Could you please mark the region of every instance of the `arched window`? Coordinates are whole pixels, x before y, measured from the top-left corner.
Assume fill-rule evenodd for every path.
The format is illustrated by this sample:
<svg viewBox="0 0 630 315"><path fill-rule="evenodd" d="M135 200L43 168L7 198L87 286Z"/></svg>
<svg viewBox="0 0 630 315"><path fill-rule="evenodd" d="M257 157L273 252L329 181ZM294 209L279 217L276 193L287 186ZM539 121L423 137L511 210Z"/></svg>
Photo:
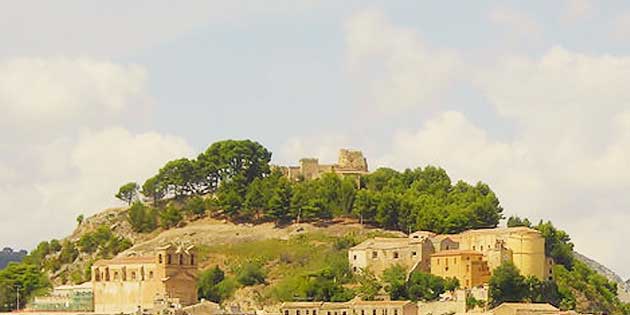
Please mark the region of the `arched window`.
<svg viewBox="0 0 630 315"><path fill-rule="evenodd" d="M179 265L183 265L184 263L184 259L183 254L179 254Z"/></svg>
<svg viewBox="0 0 630 315"><path fill-rule="evenodd" d="M167 254L167 263L168 265L172 264L172 256L171 254Z"/></svg>
<svg viewBox="0 0 630 315"><path fill-rule="evenodd" d="M131 280L134 281L136 280L136 273L137 272L133 271L131 273Z"/></svg>
<svg viewBox="0 0 630 315"><path fill-rule="evenodd" d="M191 265L195 265L195 258L194 254L191 254L190 257L190 263Z"/></svg>
<svg viewBox="0 0 630 315"><path fill-rule="evenodd" d="M152 280L154 276L153 271L150 271L149 274L149 279Z"/></svg>

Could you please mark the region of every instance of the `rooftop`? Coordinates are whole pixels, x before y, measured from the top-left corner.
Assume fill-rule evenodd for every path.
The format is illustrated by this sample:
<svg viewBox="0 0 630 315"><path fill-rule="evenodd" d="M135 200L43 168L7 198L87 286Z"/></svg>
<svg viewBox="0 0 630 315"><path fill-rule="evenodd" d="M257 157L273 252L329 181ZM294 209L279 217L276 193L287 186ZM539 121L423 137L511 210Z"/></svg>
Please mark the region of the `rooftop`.
<svg viewBox="0 0 630 315"><path fill-rule="evenodd" d="M517 310L529 310L544 311L557 312L558 310L559 309L550 304L546 303L503 303L495 308L511 308Z"/></svg>
<svg viewBox="0 0 630 315"><path fill-rule="evenodd" d="M142 264L151 263L155 262L155 257L149 256L136 256L132 257L126 257L116 258L109 260L99 260L93 264L96 266L116 265L129 264Z"/></svg>

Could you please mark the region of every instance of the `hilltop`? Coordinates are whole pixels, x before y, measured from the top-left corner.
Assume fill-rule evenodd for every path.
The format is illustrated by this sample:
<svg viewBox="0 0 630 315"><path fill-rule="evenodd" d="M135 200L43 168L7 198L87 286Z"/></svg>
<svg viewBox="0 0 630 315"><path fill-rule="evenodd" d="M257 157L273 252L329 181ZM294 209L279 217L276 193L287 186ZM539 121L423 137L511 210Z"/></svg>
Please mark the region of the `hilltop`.
<svg viewBox="0 0 630 315"><path fill-rule="evenodd" d="M78 228L66 239L40 243L21 265L8 270L5 277L13 281L6 292L0 291L0 307L11 302L14 273L25 273L34 279L24 295L28 297L47 287L47 281L35 270L43 270L54 285L90 281L90 267L96 260L128 255L142 255L168 242L191 242L197 246L202 273L198 284L200 295L214 301L225 303L236 301L245 307L258 308L290 300L346 301L367 290L372 297L385 291L396 299L392 286L409 285L404 276L395 275L385 282L368 276L356 276L349 270L348 248L368 238L385 235L405 237L406 233L420 230L440 234L456 234L467 230L497 227L504 218L500 201L489 185L479 181L475 185L462 181L453 182L444 169L430 165L401 171L383 167L368 173L365 159L355 151L344 151L339 164L319 165L314 158L298 167L274 167L270 165L271 153L258 142L228 140L215 143L194 159L181 158L168 162L141 185L132 182L122 185L115 196L130 206L109 209L88 218L78 217ZM630 307L618 300L619 285L596 273L575 254L570 236L549 222L540 221L536 226L526 219L510 217L507 226L525 226L539 231L545 241L545 256L553 258L555 279L527 279L527 294L517 298L552 303L564 309L573 309L584 312L630 313ZM415 280L429 279L432 275L416 274Z"/></svg>

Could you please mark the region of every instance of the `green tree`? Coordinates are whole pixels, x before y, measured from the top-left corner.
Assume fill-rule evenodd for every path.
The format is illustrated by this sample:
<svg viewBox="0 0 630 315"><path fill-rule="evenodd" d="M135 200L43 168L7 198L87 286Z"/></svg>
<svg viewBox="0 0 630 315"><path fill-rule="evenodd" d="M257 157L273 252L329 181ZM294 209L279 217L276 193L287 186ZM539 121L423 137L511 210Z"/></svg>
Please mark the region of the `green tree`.
<svg viewBox="0 0 630 315"><path fill-rule="evenodd" d="M363 270L357 276L357 281L360 287L357 289L357 293L362 300L370 301L375 299L379 292L383 287L379 280L373 273L368 270Z"/></svg>
<svg viewBox="0 0 630 315"><path fill-rule="evenodd" d="M155 209L150 208L138 201L132 204L128 212L127 219L130 224L132 228L135 232L143 233L147 233L153 231L157 226L157 214Z"/></svg>
<svg viewBox="0 0 630 315"><path fill-rule="evenodd" d="M446 292L446 282L443 278L428 273L420 272L412 272L407 283L407 297L414 301L432 301L438 299L440 295ZM449 283L449 286L453 286L455 283Z"/></svg>
<svg viewBox="0 0 630 315"><path fill-rule="evenodd" d="M379 200L379 203L377 207L376 222L381 226L385 228L391 229L395 229L398 225L398 212L400 205L400 199L395 193L391 192L384 192Z"/></svg>
<svg viewBox="0 0 630 315"><path fill-rule="evenodd" d="M85 219L83 214L81 214L77 216L76 220L78 225L81 225L83 223L84 219Z"/></svg>
<svg viewBox="0 0 630 315"><path fill-rule="evenodd" d="M17 291L19 288L19 293L21 297L20 302L20 309L24 308L25 304L36 294L41 293L50 288L50 284L45 274L36 265L24 263L11 263L5 268L0 271L0 311L9 311L17 309L16 300Z"/></svg>
<svg viewBox="0 0 630 315"><path fill-rule="evenodd" d="M152 198L154 206L158 206L159 201L166 195L166 185L162 182L160 177L157 175L146 180L142 187L142 194L148 198Z"/></svg>
<svg viewBox="0 0 630 315"><path fill-rule="evenodd" d="M384 270L382 278L385 285L385 290L389 295L391 300L403 300L408 298L407 290L406 277L406 269L400 265L396 264Z"/></svg>
<svg viewBox="0 0 630 315"><path fill-rule="evenodd" d="M70 241L64 241L61 251L59 255L59 260L61 264L69 264L74 262L77 258L79 254L79 252L76 248L74 243Z"/></svg>
<svg viewBox="0 0 630 315"><path fill-rule="evenodd" d="M190 213L190 214L198 216L203 215L206 211L206 204L203 198L198 196L193 196L187 200L185 205L184 207L186 212Z"/></svg>
<svg viewBox="0 0 630 315"><path fill-rule="evenodd" d="M362 225L365 222L373 222L376 216L377 208L379 201L377 197L378 195L372 191L365 189L357 191L352 212L355 216L359 218Z"/></svg>
<svg viewBox="0 0 630 315"><path fill-rule="evenodd" d="M507 225L509 227L532 227L532 225L530 221L526 218L522 219L518 216L511 216L508 218Z"/></svg>
<svg viewBox="0 0 630 315"><path fill-rule="evenodd" d="M136 199L137 199L139 188L138 184L134 182L130 182L120 187L115 197L128 204L129 206Z"/></svg>
<svg viewBox="0 0 630 315"><path fill-rule="evenodd" d="M569 269L572 269L574 263L573 250L574 245L571 241L570 236L564 231L556 229L551 222L543 222L541 221L535 228L540 231L545 240L545 248L546 256L554 258L555 263L562 265Z"/></svg>
<svg viewBox="0 0 630 315"><path fill-rule="evenodd" d="M517 267L512 262L505 262L494 270L489 281L489 295L492 305L496 306L504 302L520 302L525 300L530 294L528 285L524 277L520 273Z"/></svg>
<svg viewBox="0 0 630 315"><path fill-rule="evenodd" d="M290 221L291 216L290 216L292 204L292 197L293 191L291 185L287 179L283 177L279 179L277 184L273 191L268 203L268 209L267 214L268 218L277 222L278 223L285 223Z"/></svg>
<svg viewBox="0 0 630 315"><path fill-rule="evenodd" d="M225 278L224 272L217 266L213 268L205 271L200 274L197 285L198 291L198 296L214 302L219 303L222 301L223 297L218 286Z"/></svg>
<svg viewBox="0 0 630 315"><path fill-rule="evenodd" d="M182 218L181 211L173 206L168 206L162 211L161 211L159 215L160 219L160 227L167 229L177 226L181 222Z"/></svg>

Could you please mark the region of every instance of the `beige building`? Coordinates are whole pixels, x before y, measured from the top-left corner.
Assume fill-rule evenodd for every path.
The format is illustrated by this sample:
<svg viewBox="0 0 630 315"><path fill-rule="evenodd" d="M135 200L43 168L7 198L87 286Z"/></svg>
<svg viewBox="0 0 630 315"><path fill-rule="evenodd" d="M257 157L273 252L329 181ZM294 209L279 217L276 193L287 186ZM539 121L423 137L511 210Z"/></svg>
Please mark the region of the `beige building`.
<svg viewBox="0 0 630 315"><path fill-rule="evenodd" d="M541 280L553 278L552 270L553 260L545 255L545 240L539 231L524 227L500 228L471 230L452 235L437 235L431 232L419 231L410 234L408 238L376 238L368 240L354 247L349 250L349 261L353 271L370 270L378 276L386 269L396 264L404 265L410 272L416 270L428 272L436 272L440 275L447 276L457 276L462 287L470 287L478 285L480 281L484 281L486 265L490 273L504 262L513 262L524 276L535 276ZM483 264L475 263L473 267L483 269L467 271L463 269L454 274L454 269L434 268L431 255L437 252L435 256L467 253L465 258L470 256L473 252L478 254L476 260L480 258Z"/></svg>
<svg viewBox="0 0 630 315"><path fill-rule="evenodd" d="M493 270L505 261L511 261L521 272L525 276L534 276L542 280L553 278L551 266L553 262L545 256L545 240L539 231L525 227L515 227L511 228L503 228L470 230L459 234L459 248L463 249L476 251L483 254L488 262L490 269Z"/></svg>
<svg viewBox="0 0 630 315"><path fill-rule="evenodd" d="M338 162L335 164L320 164L318 158L304 158L299 161L300 165L298 166L277 166L276 168L283 172L290 180L307 180L319 178L322 174L329 173L334 173L343 176L355 176L359 177L362 175L368 174L368 167L366 159L361 151L357 151L345 149L341 149L339 152Z"/></svg>
<svg viewBox="0 0 630 315"><path fill-rule="evenodd" d="M380 276L384 270L394 265L398 264L404 267L410 272L414 270L429 272L430 268L430 255L434 253L433 245L429 239L425 237L413 238L415 237L403 238L382 238L379 237L367 240L351 248L348 253L350 265L353 272L359 272L363 270L368 270L378 276Z"/></svg>
<svg viewBox="0 0 630 315"><path fill-rule="evenodd" d="M356 299L348 302L289 302L281 304L281 315L417 315L418 309L417 304L410 301L363 301Z"/></svg>
<svg viewBox="0 0 630 315"><path fill-rule="evenodd" d="M561 312L557 308L549 304L545 303L504 303L489 311L494 315L545 315L558 314Z"/></svg>
<svg viewBox="0 0 630 315"><path fill-rule="evenodd" d="M467 289L485 284L489 281L490 275L490 269L482 254L478 252L469 250L445 250L431 255L431 274L446 278L454 278L459 279L460 287Z"/></svg>
<svg viewBox="0 0 630 315"><path fill-rule="evenodd" d="M118 258L110 260L98 260L92 267L92 283L94 298L94 308L96 313L106 314L123 313L132 313L140 309L153 309L159 301L169 301L184 306L191 305L197 303L197 292L196 288L197 272L197 263L195 254L192 246L185 247L168 245L157 249L155 255L151 256Z"/></svg>

